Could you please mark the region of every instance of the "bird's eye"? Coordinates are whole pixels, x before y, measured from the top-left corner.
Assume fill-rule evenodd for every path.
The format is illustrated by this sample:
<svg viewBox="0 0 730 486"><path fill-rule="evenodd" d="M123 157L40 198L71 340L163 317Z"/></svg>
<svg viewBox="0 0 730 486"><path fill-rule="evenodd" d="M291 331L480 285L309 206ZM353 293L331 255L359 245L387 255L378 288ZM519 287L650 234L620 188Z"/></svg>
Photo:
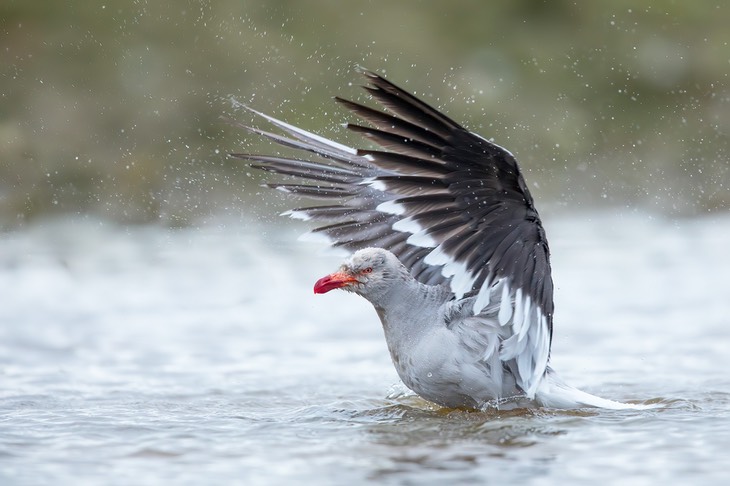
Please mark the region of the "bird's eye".
<svg viewBox="0 0 730 486"><path fill-rule="evenodd" d="M367 274L372 272L373 270L373 268L371 267L367 267L360 272L363 274Z"/></svg>

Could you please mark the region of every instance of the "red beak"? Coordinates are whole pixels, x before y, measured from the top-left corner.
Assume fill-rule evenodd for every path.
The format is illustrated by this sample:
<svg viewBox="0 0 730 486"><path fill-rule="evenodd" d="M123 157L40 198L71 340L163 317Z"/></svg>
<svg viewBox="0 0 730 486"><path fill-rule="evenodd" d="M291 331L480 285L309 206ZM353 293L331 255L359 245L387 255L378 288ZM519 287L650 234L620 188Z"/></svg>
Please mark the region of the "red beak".
<svg viewBox="0 0 730 486"><path fill-rule="evenodd" d="M343 272L336 272L319 279L314 285L314 294L322 294L334 289L339 288L359 282L353 277Z"/></svg>

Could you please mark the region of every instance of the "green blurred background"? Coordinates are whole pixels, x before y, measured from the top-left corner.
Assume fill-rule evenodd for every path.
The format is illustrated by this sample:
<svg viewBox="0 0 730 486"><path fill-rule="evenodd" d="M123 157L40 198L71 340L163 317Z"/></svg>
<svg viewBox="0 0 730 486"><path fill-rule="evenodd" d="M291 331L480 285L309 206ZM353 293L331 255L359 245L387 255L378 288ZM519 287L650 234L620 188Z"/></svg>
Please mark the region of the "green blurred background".
<svg viewBox="0 0 730 486"><path fill-rule="evenodd" d="M233 108L231 97L314 131L352 143L362 143L340 126L349 118L331 99L336 94L365 101L356 65L383 72L390 80L418 94L470 128L508 148L519 158L540 208L622 207L647 209L672 216L697 215L730 207L728 140L730 133L730 3L722 1L638 1L586 2L536 0L420 2L370 1L216 1L147 2L143 1L3 1L0 10L0 228L13 228L33 220L71 214L127 223L159 222L171 226L201 223L214 217L272 213L279 208L262 202L280 197L260 190L261 174L252 174L240 162L226 158L226 152L279 150L224 123L221 114L251 123L251 116Z"/></svg>

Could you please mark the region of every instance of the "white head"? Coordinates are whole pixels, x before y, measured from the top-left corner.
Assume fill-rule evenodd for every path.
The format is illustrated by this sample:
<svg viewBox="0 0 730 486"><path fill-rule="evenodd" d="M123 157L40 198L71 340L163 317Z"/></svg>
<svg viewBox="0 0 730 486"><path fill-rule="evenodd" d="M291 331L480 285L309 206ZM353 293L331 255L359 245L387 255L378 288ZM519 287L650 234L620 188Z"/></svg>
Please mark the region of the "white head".
<svg viewBox="0 0 730 486"><path fill-rule="evenodd" d="M409 272L393 253L379 248L366 248L356 252L343 263L338 271L319 279L314 286L314 292L320 294L338 288L359 294L372 302L381 298L390 290L394 282L402 282L410 278Z"/></svg>

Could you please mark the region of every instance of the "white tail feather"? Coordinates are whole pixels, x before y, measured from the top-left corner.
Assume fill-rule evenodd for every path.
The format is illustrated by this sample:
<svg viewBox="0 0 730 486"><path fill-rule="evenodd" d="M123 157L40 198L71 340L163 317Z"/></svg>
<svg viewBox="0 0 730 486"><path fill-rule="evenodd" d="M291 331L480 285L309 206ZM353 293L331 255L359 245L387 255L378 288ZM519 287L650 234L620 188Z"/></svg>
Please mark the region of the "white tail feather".
<svg viewBox="0 0 730 486"><path fill-rule="evenodd" d="M538 387L535 397L536 401L542 406L550 408L564 409L585 408L598 408L616 410L643 410L652 408L656 405L624 403L602 398L582 391L570 386L557 377L553 371L549 370L546 374Z"/></svg>

